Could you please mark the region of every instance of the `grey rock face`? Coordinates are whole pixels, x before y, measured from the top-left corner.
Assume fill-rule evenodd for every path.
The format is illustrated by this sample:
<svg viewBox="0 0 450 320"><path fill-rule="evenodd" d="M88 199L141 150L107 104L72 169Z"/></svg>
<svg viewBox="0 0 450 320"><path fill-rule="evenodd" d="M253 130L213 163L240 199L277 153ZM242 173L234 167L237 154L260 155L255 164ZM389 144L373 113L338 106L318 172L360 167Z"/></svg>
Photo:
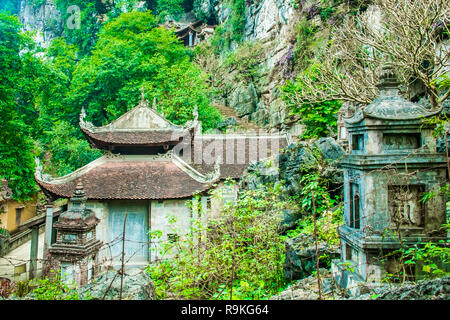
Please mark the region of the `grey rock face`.
<svg viewBox="0 0 450 320"><path fill-rule="evenodd" d="M156 298L155 287L149 275L142 270L138 269L130 269L125 271L123 283L122 299L131 300L155 300ZM106 291L108 291L105 298L107 300L118 300L120 296L121 277L119 273L114 280L114 278L116 271L108 270L102 274L91 283L80 289L80 294L84 296L89 293L95 299L102 299Z"/></svg>
<svg viewBox="0 0 450 320"><path fill-rule="evenodd" d="M219 129L226 128L237 125L237 122L235 117L231 117L227 118L223 121L217 125L218 130Z"/></svg>
<svg viewBox="0 0 450 320"><path fill-rule="evenodd" d="M20 9L19 16L20 22L24 24L24 29L28 31L31 30L36 30L38 31L35 37L36 42L44 47L48 47L52 40L57 37L62 35L63 31L63 24L60 11L57 8L54 0L46 0L41 6L35 6L31 0L22 0L20 3Z"/></svg>
<svg viewBox="0 0 450 320"><path fill-rule="evenodd" d="M260 185L264 185L268 183L276 183L284 180L284 190L286 194L291 195L298 194L302 189L300 181L304 173L304 167L311 163L313 156L311 149L317 148L327 165L323 172L332 185L339 185L343 183L342 171L334 165L345 153L342 147L332 138L321 138L310 147L305 144L290 145L278 156L277 161L279 168L279 173L275 175L268 175L264 174L265 162L259 162L250 166L247 170L247 174L242 179L243 184L249 189L255 189Z"/></svg>
<svg viewBox="0 0 450 320"><path fill-rule="evenodd" d="M258 99L258 97L255 86L251 83L247 86L243 85L238 86L232 93L230 99L230 106L237 111L238 116L241 117L250 114L256 110L256 106Z"/></svg>
<svg viewBox="0 0 450 320"><path fill-rule="evenodd" d="M286 278L291 280L302 279L312 274L312 273L316 268L316 252L315 245L311 238L305 235L301 235L295 238L286 240L285 244L286 248L286 257L283 268L283 271ZM339 251L335 248L330 247L327 243L322 242L318 244L318 252L319 256L326 254L329 256L330 260L339 257ZM319 267L327 267L326 261L322 258Z"/></svg>
<svg viewBox="0 0 450 320"><path fill-rule="evenodd" d="M450 297L450 277L447 277L428 280L421 280L416 283L408 282L402 285L400 284L362 284L360 290L359 289L360 294L354 297L350 297L350 299L365 300L369 299L380 300L448 300Z"/></svg>

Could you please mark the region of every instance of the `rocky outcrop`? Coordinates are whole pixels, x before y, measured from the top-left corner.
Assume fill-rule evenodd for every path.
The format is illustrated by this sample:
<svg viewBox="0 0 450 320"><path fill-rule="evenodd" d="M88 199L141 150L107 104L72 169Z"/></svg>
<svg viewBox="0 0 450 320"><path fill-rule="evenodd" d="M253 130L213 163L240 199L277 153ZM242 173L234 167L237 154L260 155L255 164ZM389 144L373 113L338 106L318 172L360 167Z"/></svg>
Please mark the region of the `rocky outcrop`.
<svg viewBox="0 0 450 320"><path fill-rule="evenodd" d="M311 236L302 234L292 239L287 239L285 243L286 251L286 258L283 267L283 271L285 278L291 280L302 279L311 275L314 270L316 270L316 251L315 244ZM320 268L327 268L328 264L331 260L339 257L340 255L338 248L329 246L326 242L318 242L318 256L321 257L319 265Z"/></svg>
<svg viewBox="0 0 450 320"><path fill-rule="evenodd" d="M310 165L313 158L312 150L316 150L323 159L326 165L322 170L323 175L331 182L330 190L343 184L342 170L337 168L335 164L339 159L345 155L343 148L332 138L321 138L310 146L306 143L292 144L287 147L283 152L278 155L276 162L278 169L275 173L272 171L268 173L265 162L260 162L253 164L247 169L247 173L241 180L242 185L246 188L251 189L256 189L260 185L264 185L268 183L278 183L283 180L284 193L288 196L299 194L302 190L301 179L305 172L305 166Z"/></svg>
<svg viewBox="0 0 450 320"><path fill-rule="evenodd" d="M137 269L132 269L126 270L123 278L122 299L127 300L155 300L156 298L155 287L149 275L145 271L135 268ZM80 289L80 296L85 297L88 295L94 299L102 300L106 292L105 300L118 300L120 296L121 280L121 275L119 274L115 277L117 272L113 270L108 270L95 279L89 284Z"/></svg>
<svg viewBox="0 0 450 320"><path fill-rule="evenodd" d="M421 280L417 282L407 282L403 284L384 284L374 283L360 284L357 292L355 296L349 297L349 299L362 300L366 300L370 299L375 300L448 300L450 297L450 276L427 280Z"/></svg>
<svg viewBox="0 0 450 320"><path fill-rule="evenodd" d="M36 43L43 47L48 47L48 46L54 38L61 36L63 32L63 26L61 17L61 13L57 8L54 0L46 0L40 5L35 5L33 1L29 0L21 0L20 4L19 19L24 26L24 30L29 31L36 31L35 39Z"/></svg>
<svg viewBox="0 0 450 320"><path fill-rule="evenodd" d="M378 283L366 284L361 284L359 293L355 296L348 296L345 292L340 290L334 285L332 274L327 270L321 269L320 275L321 279L321 289L322 299L333 300L448 300L450 297L450 277L446 277L427 280L423 280L416 282L407 282L403 284L382 284ZM285 290L270 298L270 300L315 300L319 299L319 293L317 280L317 276L311 275L309 277L296 281Z"/></svg>

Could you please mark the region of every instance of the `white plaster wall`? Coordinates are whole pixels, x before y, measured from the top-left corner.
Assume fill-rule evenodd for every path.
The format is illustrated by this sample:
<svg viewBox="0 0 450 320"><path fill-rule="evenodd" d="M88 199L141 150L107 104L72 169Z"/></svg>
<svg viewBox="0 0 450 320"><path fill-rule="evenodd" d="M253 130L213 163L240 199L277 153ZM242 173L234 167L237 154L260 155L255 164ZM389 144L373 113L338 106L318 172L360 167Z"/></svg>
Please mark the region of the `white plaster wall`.
<svg viewBox="0 0 450 320"><path fill-rule="evenodd" d="M88 200L85 207L94 211L95 215L100 221L96 228L96 238L104 243L99 252L98 259L100 266L111 263L110 259L110 255L108 251L108 245L104 245L108 243L108 208L107 203L102 201L98 201Z"/></svg>
<svg viewBox="0 0 450 320"><path fill-rule="evenodd" d="M166 253L164 243L168 243L168 234L176 234L182 238L189 232L191 225L192 213L186 199L181 200L173 200L153 201L151 202L150 225L150 232L153 234L159 231L161 232L161 237L151 239L150 252L150 260L152 261L174 257L177 251L175 247L171 247Z"/></svg>

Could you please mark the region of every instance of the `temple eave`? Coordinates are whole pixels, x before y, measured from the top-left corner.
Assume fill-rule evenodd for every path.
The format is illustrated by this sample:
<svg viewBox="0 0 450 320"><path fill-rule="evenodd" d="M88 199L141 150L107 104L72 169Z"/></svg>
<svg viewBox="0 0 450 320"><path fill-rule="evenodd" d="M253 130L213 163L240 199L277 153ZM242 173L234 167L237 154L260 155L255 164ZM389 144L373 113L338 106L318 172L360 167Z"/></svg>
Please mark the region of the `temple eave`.
<svg viewBox="0 0 450 320"><path fill-rule="evenodd" d="M122 159L105 159L81 169L77 172L56 179L45 181L36 174L35 178L42 190L53 198L70 198L74 196L77 183L81 181L84 186L87 198L91 200L156 200L189 198L196 194L209 190L214 182L188 173L182 169L170 159L154 157L150 160L144 157L137 160L131 160L126 157Z"/></svg>
<svg viewBox="0 0 450 320"><path fill-rule="evenodd" d="M81 129L84 135L90 144L92 146L99 149L104 149L108 150L114 147L153 147L178 144L184 137L190 134L190 130L181 131L175 130L159 131L123 132L119 131L105 132L92 132L84 128Z"/></svg>

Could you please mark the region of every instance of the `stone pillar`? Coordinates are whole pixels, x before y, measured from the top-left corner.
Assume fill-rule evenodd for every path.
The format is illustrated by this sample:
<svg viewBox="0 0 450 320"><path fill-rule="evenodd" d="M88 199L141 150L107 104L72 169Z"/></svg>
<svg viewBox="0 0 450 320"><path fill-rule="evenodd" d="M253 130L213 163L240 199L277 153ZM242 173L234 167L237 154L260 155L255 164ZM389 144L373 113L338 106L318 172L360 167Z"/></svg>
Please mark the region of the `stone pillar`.
<svg viewBox="0 0 450 320"><path fill-rule="evenodd" d="M46 222L45 231L44 250L44 257L48 251L48 250L51 245L52 238L53 220L53 206L51 205L47 205L46 208Z"/></svg>
<svg viewBox="0 0 450 320"><path fill-rule="evenodd" d="M37 266L38 244L39 236L39 226L34 226L32 227L31 240L30 259L29 278L30 279L36 278Z"/></svg>
<svg viewBox="0 0 450 320"><path fill-rule="evenodd" d="M193 46L193 33L191 32L189 32L189 45L190 47Z"/></svg>

